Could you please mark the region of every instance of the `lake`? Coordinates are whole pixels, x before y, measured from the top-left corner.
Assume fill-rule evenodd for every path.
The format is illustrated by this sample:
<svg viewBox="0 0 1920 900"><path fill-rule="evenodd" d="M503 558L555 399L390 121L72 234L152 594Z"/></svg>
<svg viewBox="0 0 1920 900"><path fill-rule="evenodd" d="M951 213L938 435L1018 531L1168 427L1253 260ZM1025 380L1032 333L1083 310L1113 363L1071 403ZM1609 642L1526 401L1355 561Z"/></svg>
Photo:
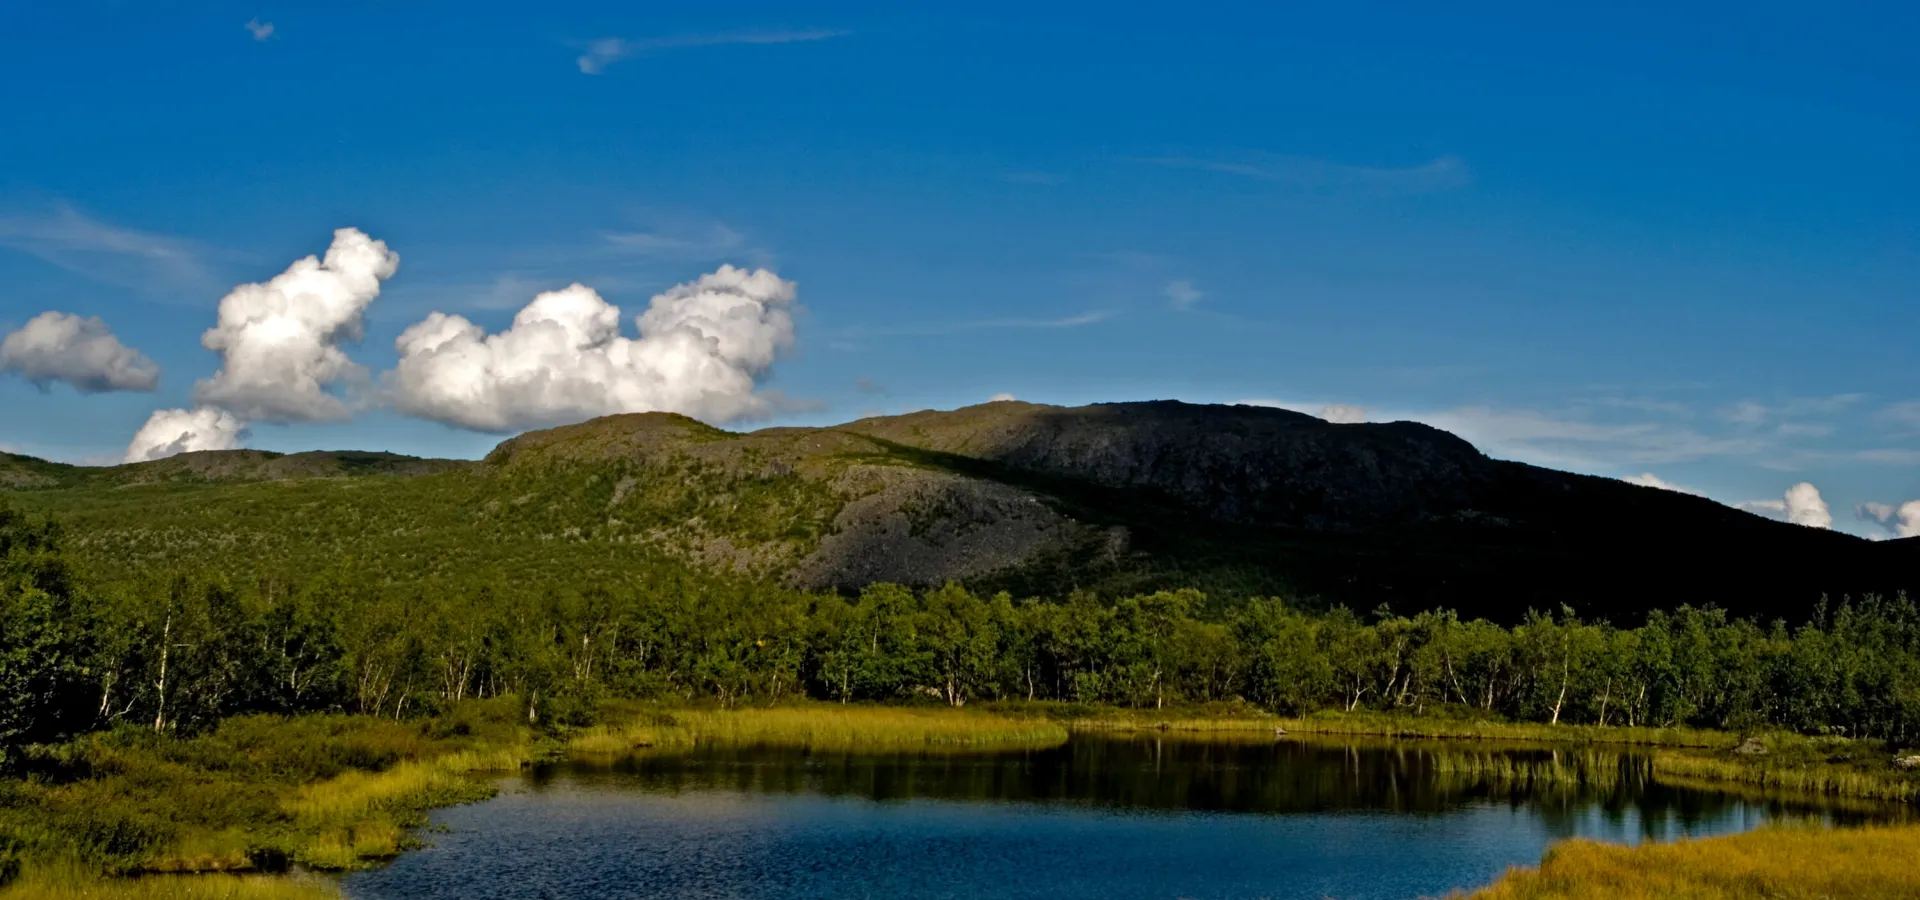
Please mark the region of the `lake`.
<svg viewBox="0 0 1920 900"><path fill-rule="evenodd" d="M1845 825L1895 813L1669 787L1652 782L1642 757L1586 750L1358 741L1227 741L1078 735L1053 750L926 756L826 754L774 749L712 749L641 756L610 765L563 764L504 781L494 800L435 813L426 848L343 881L351 898L853 898L1268 898L1404 900L1484 885L1512 864L1533 865L1552 841L1577 835L1627 843L1742 831L1783 816Z"/></svg>

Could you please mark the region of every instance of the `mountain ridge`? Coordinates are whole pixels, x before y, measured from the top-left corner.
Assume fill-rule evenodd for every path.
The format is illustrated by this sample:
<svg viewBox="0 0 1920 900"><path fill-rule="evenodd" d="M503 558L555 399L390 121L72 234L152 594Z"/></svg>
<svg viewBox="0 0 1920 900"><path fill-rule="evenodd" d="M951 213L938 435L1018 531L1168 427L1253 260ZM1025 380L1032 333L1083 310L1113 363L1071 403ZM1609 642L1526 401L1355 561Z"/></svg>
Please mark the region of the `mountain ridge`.
<svg viewBox="0 0 1920 900"><path fill-rule="evenodd" d="M1401 611L1438 605L1503 618L1561 603L1592 614L1621 616L1693 601L1760 615L1803 616L1820 595L1908 589L1920 542L1882 542L1777 522L1694 496L1490 458L1455 435L1417 423L1336 424L1286 410L1159 401L1060 407L1004 401L951 410L862 419L836 426L731 432L666 412L612 416L508 438L480 461L431 460L385 453L222 451L89 471L16 456L0 457L0 486L55 513L112 505L123 519L164 521L174 531L220 527L173 521L141 492L164 486L201 492L202 502L272 504L246 488L278 484L307 495L306 509L375 507L370 497L391 497L407 519L458 522L467 503L481 519L539 507L537 540L571 541L618 575L622 553L661 553L696 565L809 589L855 589L877 580L930 585L949 580L1028 593L1197 586L1224 597L1274 593L1370 608L1383 602ZM82 513L78 525L111 546L121 524ZM255 540L288 545L284 527L262 512ZM497 528L464 541L519 553Z"/></svg>

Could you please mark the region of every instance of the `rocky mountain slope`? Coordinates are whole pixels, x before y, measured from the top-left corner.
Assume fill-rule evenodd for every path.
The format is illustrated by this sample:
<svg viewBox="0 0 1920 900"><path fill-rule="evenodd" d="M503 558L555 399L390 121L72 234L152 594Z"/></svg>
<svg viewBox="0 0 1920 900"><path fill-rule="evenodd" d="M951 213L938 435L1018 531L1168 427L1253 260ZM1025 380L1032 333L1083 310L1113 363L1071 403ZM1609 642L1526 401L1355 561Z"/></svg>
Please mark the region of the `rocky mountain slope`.
<svg viewBox="0 0 1920 900"><path fill-rule="evenodd" d="M1802 617L1821 595L1920 588L1920 541L1873 542L1763 519L1696 497L1487 458L1459 437L1416 423L1338 425L1284 410L1155 402L1064 408L1004 401L952 411L866 419L831 428L775 428L737 435L666 413L617 416L513 437L477 464L370 453L199 453L128 466L84 470L16 456L0 457L0 486L24 504L63 513L101 559L173 563L235 547L309 567L343 554L367 561L392 581L445 576L480 565L579 584L624 578L662 559L814 589L850 589L878 580L925 584L956 580L1028 593L1198 586L1223 599L1260 593L1407 611L1439 605L1510 620L1528 609L1562 605L1624 621L1652 608L1711 602L1739 612Z"/></svg>

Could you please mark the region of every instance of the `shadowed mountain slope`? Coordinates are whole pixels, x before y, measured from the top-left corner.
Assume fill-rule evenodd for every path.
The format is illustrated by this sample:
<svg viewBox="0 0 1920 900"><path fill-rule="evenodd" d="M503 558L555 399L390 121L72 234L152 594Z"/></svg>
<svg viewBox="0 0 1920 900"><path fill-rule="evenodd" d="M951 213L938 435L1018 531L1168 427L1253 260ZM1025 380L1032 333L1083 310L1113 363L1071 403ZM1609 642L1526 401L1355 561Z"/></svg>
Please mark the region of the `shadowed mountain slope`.
<svg viewBox="0 0 1920 900"><path fill-rule="evenodd" d="M1920 541L1875 542L1765 519L1692 496L1488 458L1454 435L1416 423L1337 425L1286 410L1157 402L1062 408L1003 401L951 411L866 419L831 428L775 428L737 435L671 414L621 415L515 437L475 464L368 453L198 453L129 466L85 470L16 456L0 457L0 484L23 504L61 513L102 565L205 563L308 571L345 556L391 583L422 582L484 571L571 587L637 581L679 564L813 589L852 589L878 580L928 584L952 579L1029 594L1199 586L1220 600L1265 593L1406 612L1437 606L1512 620L1530 608L1569 607L1625 622L1652 608L1712 603L1743 613L1803 618L1821 595L1920 588ZM254 548L239 561L219 558L220 547Z"/></svg>

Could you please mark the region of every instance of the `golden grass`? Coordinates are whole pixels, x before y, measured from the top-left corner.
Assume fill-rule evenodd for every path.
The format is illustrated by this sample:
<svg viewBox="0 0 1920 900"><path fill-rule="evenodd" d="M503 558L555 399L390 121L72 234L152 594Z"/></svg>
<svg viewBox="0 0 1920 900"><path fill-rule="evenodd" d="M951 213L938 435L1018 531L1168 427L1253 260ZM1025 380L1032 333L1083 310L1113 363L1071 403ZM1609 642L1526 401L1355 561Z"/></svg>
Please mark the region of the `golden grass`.
<svg viewBox="0 0 1920 900"><path fill-rule="evenodd" d="M337 870L354 868L367 862L392 858L408 846L407 826L417 825L429 809L487 798L494 789L470 777L475 773L516 771L529 759L525 746L465 750L426 760L405 762L381 772L353 772L300 788L282 804L299 831L313 836L293 853L296 861L315 868Z"/></svg>
<svg viewBox="0 0 1920 900"><path fill-rule="evenodd" d="M571 753L587 756L618 755L648 748L688 747L702 745L789 747L815 750L897 752L1053 747L1067 741L1068 729L1048 721L975 712L819 704L782 708L659 712L644 714L627 724L591 727L574 735L568 744Z"/></svg>
<svg viewBox="0 0 1920 900"><path fill-rule="evenodd" d="M1920 800L1920 780L1891 768L1869 768L1805 760L1778 760L1767 756L1734 758L1680 752L1658 751L1653 756L1653 771L1663 782L1729 783L1755 786L1772 790L1906 802Z"/></svg>
<svg viewBox="0 0 1920 900"><path fill-rule="evenodd" d="M29 868L20 878L0 890L0 900L339 900L342 894L332 881L314 877L250 875L153 875L138 877L103 877L90 868L75 865L55 865Z"/></svg>
<svg viewBox="0 0 1920 900"><path fill-rule="evenodd" d="M1773 827L1738 835L1627 847L1586 840L1562 842L1549 851L1538 869L1512 869L1492 886L1470 894L1455 894L1473 900L1731 900L1762 897L1792 900L1823 898L1920 898L1920 827L1906 826L1823 830L1803 827Z"/></svg>
<svg viewBox="0 0 1920 900"><path fill-rule="evenodd" d="M1321 734L1351 734L1404 738L1485 740L1723 749L1735 746L1739 739L1731 733L1687 728L1661 728L1496 722L1370 715L1275 720L1276 724L1290 732Z"/></svg>

